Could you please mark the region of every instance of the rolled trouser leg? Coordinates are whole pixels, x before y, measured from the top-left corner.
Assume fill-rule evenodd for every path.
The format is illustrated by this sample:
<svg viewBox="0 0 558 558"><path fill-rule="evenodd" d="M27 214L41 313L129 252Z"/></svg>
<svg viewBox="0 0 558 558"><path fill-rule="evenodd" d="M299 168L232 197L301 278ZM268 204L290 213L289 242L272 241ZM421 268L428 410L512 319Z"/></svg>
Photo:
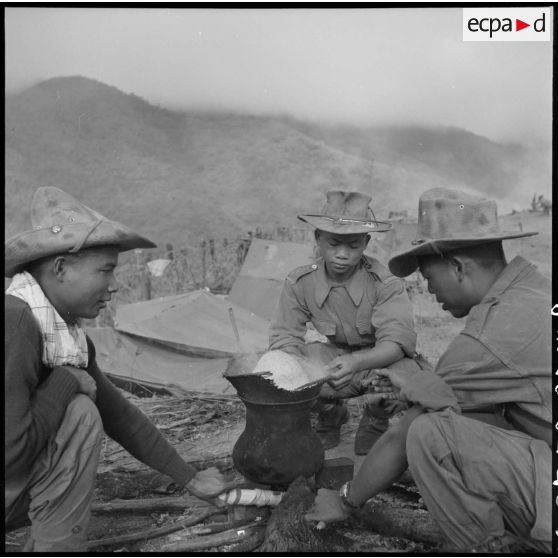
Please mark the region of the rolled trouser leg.
<svg viewBox="0 0 558 558"><path fill-rule="evenodd" d="M96 472L98 467L103 431L102 422L98 411L93 401L87 396L80 394L75 397L67 407L65 415L55 436L40 455L33 468L28 490L30 499L29 512L34 552L86 552L87 533Z"/></svg>
<svg viewBox="0 0 558 558"><path fill-rule="evenodd" d="M506 540L509 531L538 551L550 552L550 519L548 523L547 536L539 540L532 539L530 535L538 512L535 506L535 470L531 448L534 440L528 436L517 431L508 431L457 415L451 411L421 415L411 425L407 436L406 447L409 468L429 511L452 546L462 551L481 551L497 547L500 541ZM547 459L550 471L550 448Z"/></svg>

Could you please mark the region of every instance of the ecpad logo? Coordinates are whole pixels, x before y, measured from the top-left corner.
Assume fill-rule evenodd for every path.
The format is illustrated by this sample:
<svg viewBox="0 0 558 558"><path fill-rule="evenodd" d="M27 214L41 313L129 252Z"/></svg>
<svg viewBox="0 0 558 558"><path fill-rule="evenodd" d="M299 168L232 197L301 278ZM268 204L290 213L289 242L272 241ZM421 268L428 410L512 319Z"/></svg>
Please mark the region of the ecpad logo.
<svg viewBox="0 0 558 558"><path fill-rule="evenodd" d="M552 8L548 7L518 8L508 7L510 8L463 8L463 41L550 41L552 25Z"/></svg>

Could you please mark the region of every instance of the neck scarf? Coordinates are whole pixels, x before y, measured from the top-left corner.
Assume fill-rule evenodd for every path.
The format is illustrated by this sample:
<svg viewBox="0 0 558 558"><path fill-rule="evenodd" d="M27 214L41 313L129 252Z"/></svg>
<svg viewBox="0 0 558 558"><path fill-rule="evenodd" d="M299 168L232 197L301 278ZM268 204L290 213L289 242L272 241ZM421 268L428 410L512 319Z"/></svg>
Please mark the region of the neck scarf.
<svg viewBox="0 0 558 558"><path fill-rule="evenodd" d="M45 295L42 289L31 274L25 271L15 275L5 293L18 297L29 305L42 333L43 346L42 361L44 365L51 368L55 366L70 365L80 368L85 368L88 363L88 353L86 337L84 331L79 324L69 324L62 319L52 304Z"/></svg>

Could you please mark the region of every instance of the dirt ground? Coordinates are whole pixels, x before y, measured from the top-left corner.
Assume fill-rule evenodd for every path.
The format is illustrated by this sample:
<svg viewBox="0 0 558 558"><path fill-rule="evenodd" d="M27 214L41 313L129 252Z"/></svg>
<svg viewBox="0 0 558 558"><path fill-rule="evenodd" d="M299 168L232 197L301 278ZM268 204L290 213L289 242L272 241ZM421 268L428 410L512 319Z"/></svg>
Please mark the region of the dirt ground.
<svg viewBox="0 0 558 558"><path fill-rule="evenodd" d="M263 527L271 511L267 508L232 506L223 510L173 487L171 480L151 470L133 458L115 442L105 438L95 489L94 507L89 536L92 552L166 552L187 541L192 544L206 537L215 537L215 547L202 546L196 550L220 552L248 552L256 550L262 539ZM242 483L244 479L233 468L231 457L232 448L244 428L245 409L236 396L217 396L194 394L178 397L159 395L146 398L122 392L146 413L185 459L201 469L214 464L231 480ZM421 553L436 551L440 543L439 535L410 477L407 473L394 487L370 500L360 515L334 527L327 527L342 536L347 552L398 552ZM421 282L409 288L414 307L419 352L434 363L465 323L443 312ZM537 265L542 272L550 276L551 264L551 218L523 211L503 218L502 227L508 230L539 230L539 235L503 244L509 259L519 253ZM326 453L326 458L346 457L352 460L356 472L363 458L353 454L353 442L361 411L359 400L349 401L350 421L342 427L342 444ZM28 534L28 527L6 534L6 552L20 552ZM107 504L125 502L134 507L138 501L151 500L152 503L161 498L166 498L159 506L133 511L106 509ZM214 514L194 527L184 527L209 510ZM153 529L177 529L157 537L145 538ZM315 550L321 553L329 552L326 539L322 547ZM125 541L124 534L134 539Z"/></svg>

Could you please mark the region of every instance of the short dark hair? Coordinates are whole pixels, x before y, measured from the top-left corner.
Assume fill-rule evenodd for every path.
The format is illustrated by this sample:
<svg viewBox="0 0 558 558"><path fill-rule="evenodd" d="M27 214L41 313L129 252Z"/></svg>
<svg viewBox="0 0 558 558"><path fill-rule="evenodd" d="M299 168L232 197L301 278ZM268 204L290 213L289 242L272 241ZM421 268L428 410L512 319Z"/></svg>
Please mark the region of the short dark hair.
<svg viewBox="0 0 558 558"><path fill-rule="evenodd" d="M47 264L55 259L60 256L63 256L67 259L72 261L80 258L80 252L74 254L72 253L66 252L57 254L49 255L33 261L26 264L22 271L26 271L30 273L36 279L41 275L43 271Z"/></svg>
<svg viewBox="0 0 558 558"><path fill-rule="evenodd" d="M28 263L22 268L22 271L27 271L37 279L41 274L44 269L46 264L60 256L63 256L68 262L73 263L81 258L84 254L109 247L113 245L100 245L98 246L91 246L83 248L79 251L74 253L70 252L63 252L43 257Z"/></svg>
<svg viewBox="0 0 558 558"><path fill-rule="evenodd" d="M316 228L314 231L314 237L317 242L318 238L318 235L319 237L320 233L325 232L331 234L336 234L342 236L349 236L344 234L338 233L334 233L320 229ZM350 236L353 236L357 235L370 238L370 234L365 232L363 233L351 233Z"/></svg>
<svg viewBox="0 0 558 558"><path fill-rule="evenodd" d="M435 259L437 258L447 260L453 257L464 256L468 257L475 261L482 269L491 269L506 262L505 254L503 249L502 240L475 245L462 247L442 252L438 254L431 254L418 256L418 260Z"/></svg>

